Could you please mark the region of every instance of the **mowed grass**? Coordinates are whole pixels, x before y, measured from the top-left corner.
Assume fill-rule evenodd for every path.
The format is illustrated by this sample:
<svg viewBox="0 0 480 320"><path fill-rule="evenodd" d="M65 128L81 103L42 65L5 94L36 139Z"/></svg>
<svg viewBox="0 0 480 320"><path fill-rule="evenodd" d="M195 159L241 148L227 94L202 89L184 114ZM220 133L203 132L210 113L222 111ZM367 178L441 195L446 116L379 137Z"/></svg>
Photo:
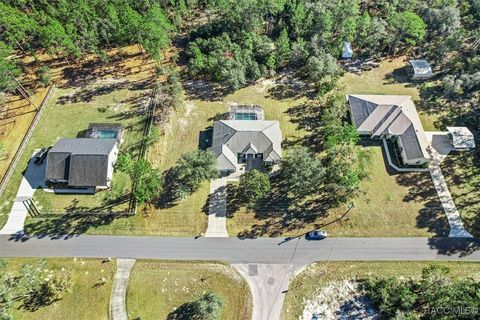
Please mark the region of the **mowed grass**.
<svg viewBox="0 0 480 320"><path fill-rule="evenodd" d="M230 235L236 235L253 234L265 236L297 236L315 228L320 228L327 231L331 236L358 237L430 236L443 236L448 234L448 222L439 201L428 172L402 173L396 174L386 167L381 145L370 145L368 146L358 146L370 154L369 178L361 183L360 194L351 202L355 205L342 220L336 221L349 209L343 206L329 211L328 215L319 214L318 218L313 221L301 224L293 230L279 222L282 218L282 214L264 215L272 209L260 207L255 211L249 210L244 207L232 215L227 221L228 230Z"/></svg>
<svg viewBox="0 0 480 320"><path fill-rule="evenodd" d="M289 119L289 115L285 112L292 107L300 104L304 100L286 99L278 100L270 96L268 90L271 86L270 82L267 81L238 90L232 94L228 95L217 101L209 101L186 97L184 103L173 114L170 125L165 129L164 134L157 143L151 146L149 153L149 160L163 171L172 167L183 154L199 149L199 134L213 125L214 117L218 114L227 113L229 104L234 102L241 103L256 104L261 105L265 113L265 118L271 120L279 120L284 138L298 137L302 134ZM143 212L156 222L153 224L159 230L144 229L145 234L159 234L173 236L195 236L205 231L207 226L209 182L205 182L195 194L167 208L149 207L140 207L138 212Z"/></svg>
<svg viewBox="0 0 480 320"><path fill-rule="evenodd" d="M360 187L361 194L351 201L354 205L343 220L339 220L348 209L345 205L329 211L327 215L322 212L318 212L318 218L310 218L303 222L294 217L290 217L285 203L269 203L268 208L261 205L252 210L243 207L231 214L226 224L230 235L249 236L293 236L300 235L315 228L325 229L333 236L393 237L398 236L443 236L448 234L448 224L430 177L428 173L396 173L386 166L381 145L371 145L359 146L370 154L371 162L369 169L369 177ZM404 56L396 59L382 61L379 67L358 75L347 73L340 79L340 86L343 94L376 94L409 95L417 102L420 98L418 86L407 82L404 67L406 63ZM435 116L420 112L422 122L426 130L434 130ZM295 128L288 118L282 117L282 128Z"/></svg>
<svg viewBox="0 0 480 320"><path fill-rule="evenodd" d="M455 278L473 277L480 280L480 263L466 262L410 262L404 261L400 262L374 261L372 262L331 262L315 263L309 266L302 272L292 279L288 292L286 295L281 317L282 320L295 320L301 318L303 309L305 305L306 300L315 296L316 292L330 282L335 280L355 278L360 279L371 276L386 277L420 277L422 269L434 264L448 267L451 271L451 275Z"/></svg>
<svg viewBox="0 0 480 320"><path fill-rule="evenodd" d="M385 95L410 95L415 102L419 116L425 130L430 131L437 130L436 123L442 114L438 113L434 114L425 112L419 109L420 92L419 89L420 84L410 82L405 72L405 68L407 61L405 57L400 57L392 59L386 60L381 62L379 67L358 75L351 73L347 73L341 78L340 83L345 94L362 94Z"/></svg>
<svg viewBox="0 0 480 320"><path fill-rule="evenodd" d="M68 319L89 320L94 319L103 320L109 320L109 303L113 280L116 269L114 260L103 264L101 260L93 259L60 259L48 259L48 267L55 270L59 270L64 268L70 271L74 283L71 291L64 294L62 299L48 306L39 309L33 312L20 309L16 303L10 311L14 319L48 320L57 319ZM6 271L13 274L18 274L21 266L27 263L34 263L35 259L5 259L7 263ZM105 284L100 284L103 277L107 280Z"/></svg>
<svg viewBox="0 0 480 320"><path fill-rule="evenodd" d="M58 85L37 127L5 192L0 199L0 215L3 223L6 219L19 186L23 173L34 150L52 145L60 138L73 138L83 136L90 123L121 123L124 128L123 142L120 147L121 151L136 155L144 124L141 110L148 101L153 75L153 65L132 48L122 48L123 61L117 56L118 61L106 66L97 65L94 59L74 68L59 66L55 69ZM82 222L69 221L68 227L58 228L66 225L61 214L67 212L88 211L113 212L124 211L128 204L124 201L106 205L105 197L106 191L93 195L58 195L38 190L33 198L41 214L27 219L27 228L31 233L60 231L69 233L81 230L83 233L93 227L102 227L102 231L108 233L108 223L98 224L96 219L82 219ZM58 214L58 216L42 216L42 213ZM127 189L125 197L129 194ZM79 223L85 224L79 227Z"/></svg>
<svg viewBox="0 0 480 320"><path fill-rule="evenodd" d="M465 228L476 237L480 237L480 170L477 161L475 152L460 152L458 153L450 153L441 165L441 168L452 196L457 207L460 212Z"/></svg>
<svg viewBox="0 0 480 320"><path fill-rule="evenodd" d="M195 301L207 293L213 292L220 296L224 305L221 319L228 320L244 320L251 319L252 305L250 290L245 280L229 265L211 262L181 262L137 261L133 268L130 278L127 294L127 312L130 319L167 319L169 314L184 304Z"/></svg>

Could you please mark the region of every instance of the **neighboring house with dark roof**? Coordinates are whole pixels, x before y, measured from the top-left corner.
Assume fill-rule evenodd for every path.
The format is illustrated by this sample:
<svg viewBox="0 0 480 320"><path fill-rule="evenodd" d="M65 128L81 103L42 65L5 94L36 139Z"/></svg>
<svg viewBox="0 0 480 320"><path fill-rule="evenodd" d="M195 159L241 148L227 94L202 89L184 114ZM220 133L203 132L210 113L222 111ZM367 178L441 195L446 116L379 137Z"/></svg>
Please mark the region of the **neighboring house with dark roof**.
<svg viewBox="0 0 480 320"><path fill-rule="evenodd" d="M346 95L350 106L350 114L352 123L357 128L360 135L371 137L373 139L387 139L393 141L396 145L404 164L409 165L422 165L427 163L429 159L428 144L425 133L414 104L410 96L380 95Z"/></svg>
<svg viewBox="0 0 480 320"><path fill-rule="evenodd" d="M60 189L91 189L95 190L110 187L113 172L113 168L118 154L118 143L117 139L101 139L79 138L71 139L61 138L50 150L47 156L45 181L47 186Z"/></svg>
<svg viewBox="0 0 480 320"><path fill-rule="evenodd" d="M213 131L213 140L211 150L215 155L217 160L217 168L222 172L226 173L238 171L242 171L246 167L247 170L266 165L271 165L280 162L282 152L281 148L282 134L278 121L256 120L222 120L214 122Z"/></svg>

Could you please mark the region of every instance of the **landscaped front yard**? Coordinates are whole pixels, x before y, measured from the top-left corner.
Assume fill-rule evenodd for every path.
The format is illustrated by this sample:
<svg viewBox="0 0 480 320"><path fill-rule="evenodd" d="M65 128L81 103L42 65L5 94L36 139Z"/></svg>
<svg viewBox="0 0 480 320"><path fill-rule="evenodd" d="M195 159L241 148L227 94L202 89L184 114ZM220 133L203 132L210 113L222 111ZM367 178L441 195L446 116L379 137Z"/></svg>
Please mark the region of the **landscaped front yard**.
<svg viewBox="0 0 480 320"><path fill-rule="evenodd" d="M329 262L315 263L309 266L292 280L285 298L281 318L283 320L292 320L301 318L304 307L308 300L315 298L323 288L333 281L355 278L361 280L370 276L387 277L420 277L423 268L430 266L432 262L386 262ZM480 273L480 263L458 262L436 262L433 264L449 267L453 278L460 277L473 277L478 280Z"/></svg>
<svg viewBox="0 0 480 320"><path fill-rule="evenodd" d="M448 223L445 216L428 172L423 172L391 174L391 169L387 169L381 146L375 145L360 147L370 154L371 162L369 169L369 178L361 183L361 193L352 201L354 206L342 220L336 222L349 208L341 207L330 211L326 217L321 211L316 215L312 213L305 222L300 221L298 216L289 215L285 203L266 203L259 206L254 211L242 208L235 213L230 212L231 218L227 220L229 235L252 236L297 236L315 228L320 228L327 231L333 236L363 237L428 236L443 236L448 234Z"/></svg>
<svg viewBox="0 0 480 320"><path fill-rule="evenodd" d="M460 212L465 228L476 237L480 237L480 169L477 158L479 153L471 152L450 153L443 163L441 164L441 168L452 196L457 208Z"/></svg>
<svg viewBox="0 0 480 320"><path fill-rule="evenodd" d="M211 292L216 294L223 300L222 319L229 320L244 320L251 319L252 305L250 290L247 283L233 267L223 264L211 262L181 262L137 261L132 270L127 293L127 312L130 319L173 319L173 313L183 305L194 301Z"/></svg>
<svg viewBox="0 0 480 320"><path fill-rule="evenodd" d="M46 320L59 319L79 319L90 320L92 319L105 320L109 319L109 304L114 275L116 269L114 260L103 264L101 260L87 259L63 259L47 259L49 269L58 270L64 268L70 272L73 285L70 292L64 293L62 299L50 305L41 307L37 310L33 311L29 311L19 308L17 303L9 310L14 319ZM29 263L34 263L35 259L4 259L7 263L6 272L14 274L18 274L22 265ZM103 277L105 282L101 281Z"/></svg>

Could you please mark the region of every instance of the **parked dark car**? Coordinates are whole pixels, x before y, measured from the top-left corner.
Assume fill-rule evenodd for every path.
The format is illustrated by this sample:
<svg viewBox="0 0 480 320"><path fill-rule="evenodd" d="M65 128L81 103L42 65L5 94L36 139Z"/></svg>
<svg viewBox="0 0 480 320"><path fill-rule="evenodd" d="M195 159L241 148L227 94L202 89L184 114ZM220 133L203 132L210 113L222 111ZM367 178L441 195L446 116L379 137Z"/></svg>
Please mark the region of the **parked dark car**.
<svg viewBox="0 0 480 320"><path fill-rule="evenodd" d="M327 238L327 236L328 236L326 231L316 230L315 230L308 232L306 235L306 239L309 240L321 240Z"/></svg>
<svg viewBox="0 0 480 320"><path fill-rule="evenodd" d="M43 148L35 154L34 159L34 164L41 165L44 161L48 153L48 151L52 148L50 147L46 148Z"/></svg>

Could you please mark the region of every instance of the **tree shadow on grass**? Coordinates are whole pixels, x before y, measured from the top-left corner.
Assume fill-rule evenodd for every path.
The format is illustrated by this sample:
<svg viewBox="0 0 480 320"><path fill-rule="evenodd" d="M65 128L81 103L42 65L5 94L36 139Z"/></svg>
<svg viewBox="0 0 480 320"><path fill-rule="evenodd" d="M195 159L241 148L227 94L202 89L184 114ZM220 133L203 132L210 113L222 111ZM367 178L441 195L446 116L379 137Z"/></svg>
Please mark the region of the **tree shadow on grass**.
<svg viewBox="0 0 480 320"><path fill-rule="evenodd" d="M396 180L399 185L408 187L408 192L403 199L404 202L414 202L419 203L423 206L418 212L416 219L416 225L418 228L425 229L430 233L437 237L441 237L448 236L449 230L449 225L444 210L440 201L432 180L428 172L411 172L407 173L403 172L396 175Z"/></svg>
<svg viewBox="0 0 480 320"><path fill-rule="evenodd" d="M305 97L313 98L316 92L316 90L307 82L300 79L300 75L291 70L287 70L275 78L275 85L268 89L267 93L267 97L276 99L280 100L285 99L297 99Z"/></svg>
<svg viewBox="0 0 480 320"><path fill-rule="evenodd" d="M321 127L322 125L320 120L322 115L322 107L313 102L306 102L292 107L284 112L290 117L290 122L296 124L299 130L303 130L307 132L304 136L286 139L282 144L287 147L298 145L302 145L307 147L316 152L320 152L323 148L323 135L321 132Z"/></svg>
<svg viewBox="0 0 480 320"><path fill-rule="evenodd" d="M330 208L327 200L321 197L315 199L297 203L292 199L286 196L286 187L280 176L271 179L271 191L265 198L258 201L252 207L247 209L253 211L257 223L238 233L237 236L241 238L253 238L265 236L273 237L280 236L285 233L296 231L306 228L304 226L311 225L314 229L322 224L316 223L320 217L326 217ZM244 202L241 197L238 191L238 187L229 185L227 207L227 217L232 218L242 207Z"/></svg>
<svg viewBox="0 0 480 320"><path fill-rule="evenodd" d="M131 196L128 194L117 199L106 201L103 205L95 207L88 207L79 205L79 201L74 199L70 205L65 208L65 213L43 213L31 219L27 220L24 229L25 235L15 240L25 240L31 235L43 237L49 237L56 239L68 238L82 234L93 228L111 224L115 220L121 218L126 218L130 216L127 209L119 211L113 210L119 205L127 203Z"/></svg>

